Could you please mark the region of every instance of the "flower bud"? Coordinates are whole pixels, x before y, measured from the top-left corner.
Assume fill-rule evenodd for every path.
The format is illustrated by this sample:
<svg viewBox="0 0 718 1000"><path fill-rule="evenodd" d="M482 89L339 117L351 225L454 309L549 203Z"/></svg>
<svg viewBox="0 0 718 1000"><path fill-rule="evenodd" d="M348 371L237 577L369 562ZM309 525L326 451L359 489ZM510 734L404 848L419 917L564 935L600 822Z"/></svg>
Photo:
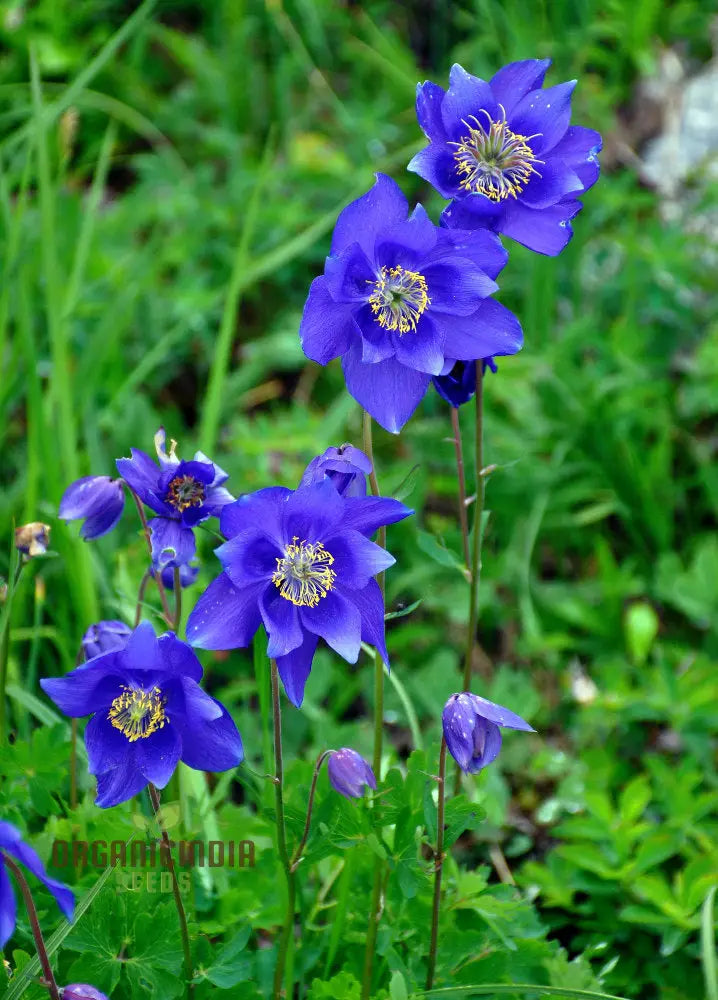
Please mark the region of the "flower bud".
<svg viewBox="0 0 718 1000"><path fill-rule="evenodd" d="M46 553L49 542L51 527L40 522L31 522L15 529L15 547L23 554L31 558Z"/></svg>
<svg viewBox="0 0 718 1000"><path fill-rule="evenodd" d="M82 638L82 646L86 660L115 649L119 649L124 647L132 631L129 626L120 621L111 620L97 622L89 627Z"/></svg>
<svg viewBox="0 0 718 1000"><path fill-rule="evenodd" d="M196 580L199 573L199 567L187 564L183 564L179 567L180 571L180 585L182 589L191 586ZM170 591L174 591L174 566L170 565L161 570L161 576L162 583L165 589ZM156 574L154 568L151 572L153 578Z"/></svg>
<svg viewBox="0 0 718 1000"><path fill-rule="evenodd" d="M360 450L348 443L338 447L330 447L321 455L313 459L307 467L300 482L300 488L321 481L327 476L340 495L350 497L362 497L367 495L366 477L372 470L372 465L368 457Z"/></svg>
<svg viewBox="0 0 718 1000"><path fill-rule="evenodd" d="M472 398L476 391L476 365L474 361L457 361L448 373L434 376L432 380L435 388L441 397L453 407L458 408ZM484 374L488 368L495 373L497 369L493 356L482 360L482 369Z"/></svg>
<svg viewBox="0 0 718 1000"><path fill-rule="evenodd" d="M72 984L60 989L60 996L61 1000L109 1000L106 995L92 986L87 984Z"/></svg>
<svg viewBox="0 0 718 1000"><path fill-rule="evenodd" d="M327 765L330 782L334 789L345 797L354 798L361 798L364 793L364 786L376 789L376 780L372 769L360 754L349 748L343 748L337 751L332 752Z"/></svg>
<svg viewBox="0 0 718 1000"><path fill-rule="evenodd" d="M125 499L123 481L105 476L89 476L77 480L68 487L63 495L58 512L60 518L67 521L85 518L80 534L83 539L90 540L100 537L113 529L122 515Z"/></svg>
<svg viewBox="0 0 718 1000"><path fill-rule="evenodd" d="M497 757L502 743L501 727L533 732L532 727L516 714L501 706L468 692L453 695L448 699L442 714L443 730L448 750L465 773L476 773L489 764Z"/></svg>

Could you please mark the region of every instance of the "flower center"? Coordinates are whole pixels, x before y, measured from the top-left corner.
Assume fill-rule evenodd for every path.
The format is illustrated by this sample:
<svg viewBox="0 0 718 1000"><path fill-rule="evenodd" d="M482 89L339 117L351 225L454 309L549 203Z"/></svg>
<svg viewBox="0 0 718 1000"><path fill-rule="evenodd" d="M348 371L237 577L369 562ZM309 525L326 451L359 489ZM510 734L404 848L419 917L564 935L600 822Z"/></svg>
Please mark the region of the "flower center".
<svg viewBox="0 0 718 1000"><path fill-rule="evenodd" d="M272 577L272 582L279 588L281 596L299 607L305 606L314 607L332 588L337 574L331 569L334 559L321 542L314 543L298 542L298 537L294 536L292 543L286 547L284 558L277 558L277 568Z"/></svg>
<svg viewBox="0 0 718 1000"><path fill-rule="evenodd" d="M454 155L457 171L461 178L460 185L467 193L482 194L494 201L499 202L510 196L517 198L534 173L540 176L533 165L544 161L537 160L528 142L537 135L527 137L515 134L508 126L505 117L499 121L493 121L486 111L482 111L486 118L487 128L472 115L468 121L462 120L469 132L457 143L450 143L456 147Z"/></svg>
<svg viewBox="0 0 718 1000"><path fill-rule="evenodd" d="M426 279L422 274L407 270L399 265L392 268L382 267L378 279L373 283L373 290L368 300L377 322L386 330L398 330L400 334L415 330L419 319L431 301L428 296Z"/></svg>
<svg viewBox="0 0 718 1000"><path fill-rule="evenodd" d="M124 686L120 695L113 701L108 714L112 726L124 734L130 742L146 738L170 722L164 711L165 700L159 688L155 687L148 691Z"/></svg>
<svg viewBox="0 0 718 1000"><path fill-rule="evenodd" d="M205 491L204 484L190 476L184 475L176 477L169 483L165 500L181 512L192 506L201 506L205 498Z"/></svg>

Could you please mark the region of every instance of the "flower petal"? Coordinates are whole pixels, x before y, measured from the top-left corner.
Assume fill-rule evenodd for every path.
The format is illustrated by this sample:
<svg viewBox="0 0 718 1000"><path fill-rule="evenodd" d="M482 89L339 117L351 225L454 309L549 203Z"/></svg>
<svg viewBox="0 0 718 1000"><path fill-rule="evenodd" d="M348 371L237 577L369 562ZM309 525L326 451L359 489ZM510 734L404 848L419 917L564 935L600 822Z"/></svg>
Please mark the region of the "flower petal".
<svg viewBox="0 0 718 1000"><path fill-rule="evenodd" d="M0 950L2 950L13 933L16 925L16 902L12 884L1 854L0 855Z"/></svg>
<svg viewBox="0 0 718 1000"><path fill-rule="evenodd" d="M137 764L134 751L131 751L118 766L97 776L97 792L94 804L102 808L110 808L132 798L147 785L148 781Z"/></svg>
<svg viewBox="0 0 718 1000"><path fill-rule="evenodd" d="M547 208L538 210L530 208L519 201L512 202L506 209L505 215L500 224L500 231L533 251L549 256L556 256L562 251L571 239L573 231L569 221L583 208L579 201L569 200Z"/></svg>
<svg viewBox="0 0 718 1000"><path fill-rule="evenodd" d="M305 631L302 644L287 654L276 659L277 667L288 699L298 708L302 706L306 682L310 673L313 659L318 641L317 636Z"/></svg>
<svg viewBox="0 0 718 1000"><path fill-rule="evenodd" d="M259 599L267 584L263 582L240 590L233 585L226 573L221 573L208 587L198 600L187 621L186 634L190 645L205 649L221 650L245 647L249 645L261 622Z"/></svg>
<svg viewBox="0 0 718 1000"><path fill-rule="evenodd" d="M398 433L411 416L426 392L431 375L405 367L392 357L376 364L366 364L361 361L361 349L354 347L341 359L348 391L388 432Z"/></svg>
<svg viewBox="0 0 718 1000"><path fill-rule="evenodd" d="M407 166L408 171L415 173L427 181L445 198L452 198L458 196L462 190L460 184L461 177L458 173L456 161L450 147L440 141L434 141L414 155Z"/></svg>
<svg viewBox="0 0 718 1000"><path fill-rule="evenodd" d="M498 285L469 260L455 255L450 263L438 263L424 269L424 273L431 302L431 313L439 312L450 315L468 316L475 312L482 300L498 290Z"/></svg>
<svg viewBox="0 0 718 1000"><path fill-rule="evenodd" d="M398 266L411 270L419 270L423 260L435 246L437 239L437 228L429 218L423 206L418 204L409 218L390 228L383 231L378 238L374 256L377 266L390 268Z"/></svg>
<svg viewBox="0 0 718 1000"><path fill-rule="evenodd" d="M268 537L261 527L252 526L241 531L215 550L225 572L237 588L249 586L261 581L269 581L277 567L277 559L283 557L283 547L273 538Z"/></svg>
<svg viewBox="0 0 718 1000"><path fill-rule="evenodd" d="M441 105L445 95L444 89L431 81L426 81L422 84L417 84L416 93L416 112L419 125L428 138L444 142L447 138L441 113Z"/></svg>
<svg viewBox="0 0 718 1000"><path fill-rule="evenodd" d="M535 154L540 158L554 147L565 134L569 125L571 116L571 97L577 81L573 80L550 88L531 90L513 110L509 124L513 132L527 137L537 135L530 144Z"/></svg>
<svg viewBox="0 0 718 1000"><path fill-rule="evenodd" d="M454 64L450 71L450 85L442 104L442 117L447 133L451 139L457 140L467 132L466 122L475 117L481 119L480 113L485 110L493 121L501 115L496 100L490 86L487 82L468 73L458 64Z"/></svg>
<svg viewBox="0 0 718 1000"><path fill-rule="evenodd" d="M358 243L354 242L337 254L326 257L324 276L327 291L334 303L353 303L365 301L370 293L370 286L375 279L375 269Z"/></svg>
<svg viewBox="0 0 718 1000"><path fill-rule="evenodd" d="M371 260L374 254L374 247L377 234L384 232L388 227L406 219L408 212L408 204L397 183L385 174L377 173L374 186L364 195L347 206L339 215L332 238L331 253L335 254L352 243L358 242L366 255Z"/></svg>
<svg viewBox="0 0 718 1000"><path fill-rule="evenodd" d="M529 91L541 88L547 70L551 63L550 59L541 60L530 59L511 63L501 68L491 79L490 86L498 104L503 107L507 117L512 114L516 106Z"/></svg>
<svg viewBox="0 0 718 1000"><path fill-rule="evenodd" d="M330 481L326 479L294 492L288 499L283 510L283 537L288 541L295 537L312 542L323 541L330 536L342 521L346 502L337 492Z"/></svg>
<svg viewBox="0 0 718 1000"><path fill-rule="evenodd" d="M159 657L162 663L163 669L170 673L191 679L197 682L201 680L203 673L202 667L195 653L189 645L177 638L176 634L170 631L159 636L157 641Z"/></svg>
<svg viewBox="0 0 718 1000"><path fill-rule="evenodd" d="M349 595L353 604L357 607L361 617L361 639L375 647L379 652L385 664L389 667L389 659L385 639L384 599L380 588L376 580L371 580L364 589L353 591Z"/></svg>
<svg viewBox="0 0 718 1000"><path fill-rule="evenodd" d="M394 340L396 347L395 361L407 368L434 375L441 373L444 363L444 333L446 318L442 316L436 317L443 322L435 322L426 314L421 317L416 329L402 335L395 333Z"/></svg>
<svg viewBox="0 0 718 1000"><path fill-rule="evenodd" d="M600 172L600 163L597 155L602 147L602 139L600 134L594 130L577 126L570 126L564 136L551 152L552 157L559 158L576 173L580 180L584 190L588 190L598 179Z"/></svg>
<svg viewBox="0 0 718 1000"><path fill-rule="evenodd" d="M352 664L357 661L361 645L361 619L359 611L355 604L335 588L326 594L315 607L301 607L300 612L301 622L305 629L323 638L338 654Z"/></svg>
<svg viewBox="0 0 718 1000"><path fill-rule="evenodd" d="M241 736L232 718L224 706L216 702L217 707L221 710L221 714L211 721L199 720L193 724L191 733L184 734L181 758L186 765L194 769L215 772L228 770L239 765L244 758Z"/></svg>
<svg viewBox="0 0 718 1000"><path fill-rule="evenodd" d="M533 732L535 731L525 720L510 710L506 708L474 694L467 694L476 714L500 726L517 730Z"/></svg>
<svg viewBox="0 0 718 1000"><path fill-rule="evenodd" d="M312 282L301 320L299 334L302 348L306 356L324 366L331 360L344 354L358 334L350 309L347 304L335 302L330 293L325 278L321 275Z"/></svg>
<svg viewBox="0 0 718 1000"><path fill-rule="evenodd" d="M581 181L575 172L559 160L552 158L539 167L539 175L532 176L521 197L524 204L535 209L541 209L555 204L567 195L582 191Z"/></svg>
<svg viewBox="0 0 718 1000"><path fill-rule="evenodd" d="M266 534L274 538L282 545L283 540L281 529L281 514L285 502L293 491L285 487L268 487L249 494L242 495L233 503L222 509L220 517L220 528L225 537L229 539L249 526L260 524Z"/></svg>
<svg viewBox="0 0 718 1000"><path fill-rule="evenodd" d="M425 263L425 268L431 263L447 260L451 264L449 258L457 256L469 260L490 279L495 279L508 261L508 253L503 247L497 234L485 228L463 230L456 228L440 228L436 248ZM461 204L472 203L474 199L470 198Z"/></svg>
<svg viewBox="0 0 718 1000"><path fill-rule="evenodd" d="M176 768L183 747L183 743L177 730L172 724L170 719L170 722L153 733L147 738L136 741L136 757L137 765L147 780L159 788L165 788Z"/></svg>
<svg viewBox="0 0 718 1000"><path fill-rule="evenodd" d="M91 663L77 668L61 678L43 678L39 681L41 687L60 709L63 713L71 717L83 717L110 705L127 679L125 670L116 651L101 656Z"/></svg>
<svg viewBox="0 0 718 1000"><path fill-rule="evenodd" d="M141 500L159 514L172 514L172 508L162 500L158 492L161 470L144 451L131 448L131 458L121 458L116 461L116 466L120 475Z"/></svg>
<svg viewBox="0 0 718 1000"><path fill-rule="evenodd" d="M395 523L413 514L413 510L394 498L368 496L360 498L345 498L345 507L342 525L344 530L353 528L367 536L373 535L379 527Z"/></svg>
<svg viewBox="0 0 718 1000"><path fill-rule="evenodd" d="M456 316L445 319L447 333L445 349L447 355L458 360L473 360L486 358L496 354L509 355L516 353L521 349L523 342L523 334L518 320L504 305L490 298L483 301L481 306L473 316L465 317Z"/></svg>
<svg viewBox="0 0 718 1000"><path fill-rule="evenodd" d="M267 657L273 658L285 655L302 644L303 633L297 608L291 601L282 597L278 588L271 585L261 595L259 605L260 611L268 637Z"/></svg>
<svg viewBox="0 0 718 1000"><path fill-rule="evenodd" d="M89 762L88 769L90 774L97 775L117 767L122 763L129 752L129 742L126 736L111 724L105 711L96 713L88 722L85 731L85 742Z"/></svg>
<svg viewBox="0 0 718 1000"><path fill-rule="evenodd" d="M365 535L354 529L349 529L343 524L341 534L327 539L326 547L334 559L333 568L336 574L337 583L350 590L364 588L372 578L395 563L395 558L382 547L370 541Z"/></svg>
<svg viewBox="0 0 718 1000"><path fill-rule="evenodd" d="M190 562L196 554L196 544L193 529L184 526L180 521L166 517L159 517L148 521L151 534L153 568L162 569L167 566L181 566Z"/></svg>
<svg viewBox="0 0 718 1000"><path fill-rule="evenodd" d="M498 725L482 719L476 719L474 731L474 752L467 769L471 773L476 773L494 761L498 755L502 744L502 735Z"/></svg>
<svg viewBox="0 0 718 1000"><path fill-rule="evenodd" d="M36 851L22 840L18 839L14 845L6 847L6 850L25 866L51 893L55 899L61 911L68 921L72 922L74 914L74 894L70 888L49 876L42 861Z"/></svg>

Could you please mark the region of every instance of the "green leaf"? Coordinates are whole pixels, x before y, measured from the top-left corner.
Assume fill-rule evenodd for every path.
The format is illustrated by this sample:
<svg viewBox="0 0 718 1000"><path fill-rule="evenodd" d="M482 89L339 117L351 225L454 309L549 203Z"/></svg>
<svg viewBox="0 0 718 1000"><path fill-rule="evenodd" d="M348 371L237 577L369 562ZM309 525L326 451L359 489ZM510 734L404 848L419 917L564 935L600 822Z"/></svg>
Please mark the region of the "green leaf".
<svg viewBox="0 0 718 1000"><path fill-rule="evenodd" d="M246 925L218 952L211 966L204 971L202 977L196 978L194 982L199 982L205 978L214 985L221 989L228 989L248 980L251 973L251 959L248 955L242 960L238 960L238 956L244 951L251 934L251 925Z"/></svg>
<svg viewBox="0 0 718 1000"><path fill-rule="evenodd" d="M444 997L450 1000L454 997L487 996L496 996L522 994L536 994L540 996L563 997L573 1000L627 1000L615 995L586 990L534 984L507 984L485 984L473 986L451 987L415 993L415 997Z"/></svg>
<svg viewBox="0 0 718 1000"><path fill-rule="evenodd" d="M389 992L391 1000L408 1000L408 993L405 979L400 971L396 971L392 976L390 983Z"/></svg>
<svg viewBox="0 0 718 1000"><path fill-rule="evenodd" d="M718 1000L718 963L716 955L715 927L714 918L714 903L717 887L713 887L708 893L703 905L701 915L701 957L706 989L706 1000Z"/></svg>

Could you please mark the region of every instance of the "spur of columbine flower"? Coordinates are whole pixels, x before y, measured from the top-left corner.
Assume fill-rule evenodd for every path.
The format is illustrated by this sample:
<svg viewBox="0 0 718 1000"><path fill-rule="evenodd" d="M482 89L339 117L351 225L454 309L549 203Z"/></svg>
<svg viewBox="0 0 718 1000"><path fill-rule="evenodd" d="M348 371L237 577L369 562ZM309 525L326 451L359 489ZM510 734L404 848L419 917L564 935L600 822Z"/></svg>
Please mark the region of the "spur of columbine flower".
<svg viewBox="0 0 718 1000"><path fill-rule="evenodd" d="M442 714L443 730L448 750L463 771L467 773L476 773L492 762L498 754L502 743L501 727L532 732L533 728L523 719L508 709L468 692L453 694L447 701Z"/></svg>
<svg viewBox="0 0 718 1000"><path fill-rule="evenodd" d="M240 735L226 709L198 686L203 670L193 650L170 631L157 637L151 625L145 621L134 629L124 647L103 653L61 678L42 679L41 686L63 712L72 717L91 716L85 731L90 773L97 775L97 806L110 807L131 798L150 782L163 789L180 761L197 770L224 771L238 765L244 757Z"/></svg>
<svg viewBox="0 0 718 1000"><path fill-rule="evenodd" d="M351 748L343 748L330 754L327 765L329 779L332 786L337 792L346 797L355 798L361 798L366 787L375 790L377 786L376 780L373 770L365 759Z"/></svg>
<svg viewBox="0 0 718 1000"><path fill-rule="evenodd" d="M435 226L419 204L409 217L408 203L395 181L379 173L372 189L343 210L337 221L323 275L313 280L299 329L304 354L323 365L340 356L348 391L385 429L396 433L406 423L425 393L432 376L443 373L447 359L470 360L519 351L523 334L515 316L491 297L498 287L494 280L508 258L497 237L487 231L465 233Z"/></svg>
<svg viewBox="0 0 718 1000"><path fill-rule="evenodd" d="M359 449L347 443L337 447L330 447L320 456L315 457L306 468L300 482L300 488L323 480L326 475L340 494L346 496L367 496L367 477L372 471L372 464L368 457Z"/></svg>
<svg viewBox="0 0 718 1000"><path fill-rule="evenodd" d="M218 516L222 508L235 498L223 487L229 476L201 452L196 452L192 461L182 461L175 454L176 442L172 441L167 454L165 431L161 427L155 436L155 446L159 465L143 451L131 448L131 458L117 459L116 466L123 479L134 492L157 516L149 521L151 536L153 569L160 570L168 566L181 566L191 561L197 551L193 528L211 516Z"/></svg>
<svg viewBox="0 0 718 1000"><path fill-rule="evenodd" d="M459 64L452 66L448 91L430 81L417 85L416 116L430 144L411 159L408 169L419 174L453 203L442 214L442 224L459 229L486 228L505 234L540 254L558 255L572 236L570 220L583 208L578 198L598 180L601 137L596 131L571 124L571 97L576 80L543 89L543 82L550 60L525 60L504 66L487 82L468 73Z"/></svg>
<svg viewBox="0 0 718 1000"><path fill-rule="evenodd" d="M9 855L19 862L41 881L54 897L61 911L68 921L72 921L74 912L74 896L71 889L58 881L49 877L41 860L35 850L25 843L19 830L8 822L0 821L0 950L4 947L14 930L16 921L16 902L11 880L4 861L4 854Z"/></svg>
<svg viewBox="0 0 718 1000"><path fill-rule="evenodd" d="M394 523L414 512L392 498L340 496L329 478L294 491L276 486L243 496L223 509L219 525L228 541L215 550L224 570L199 599L187 622L187 639L193 645L207 649L227 649L247 646L262 623L268 635L268 656L275 659L288 697L296 706L300 706L319 636L346 661L357 662L362 640L375 646L388 665L384 633L384 606L381 591L373 577L394 563L394 557L368 539L380 526Z"/></svg>

